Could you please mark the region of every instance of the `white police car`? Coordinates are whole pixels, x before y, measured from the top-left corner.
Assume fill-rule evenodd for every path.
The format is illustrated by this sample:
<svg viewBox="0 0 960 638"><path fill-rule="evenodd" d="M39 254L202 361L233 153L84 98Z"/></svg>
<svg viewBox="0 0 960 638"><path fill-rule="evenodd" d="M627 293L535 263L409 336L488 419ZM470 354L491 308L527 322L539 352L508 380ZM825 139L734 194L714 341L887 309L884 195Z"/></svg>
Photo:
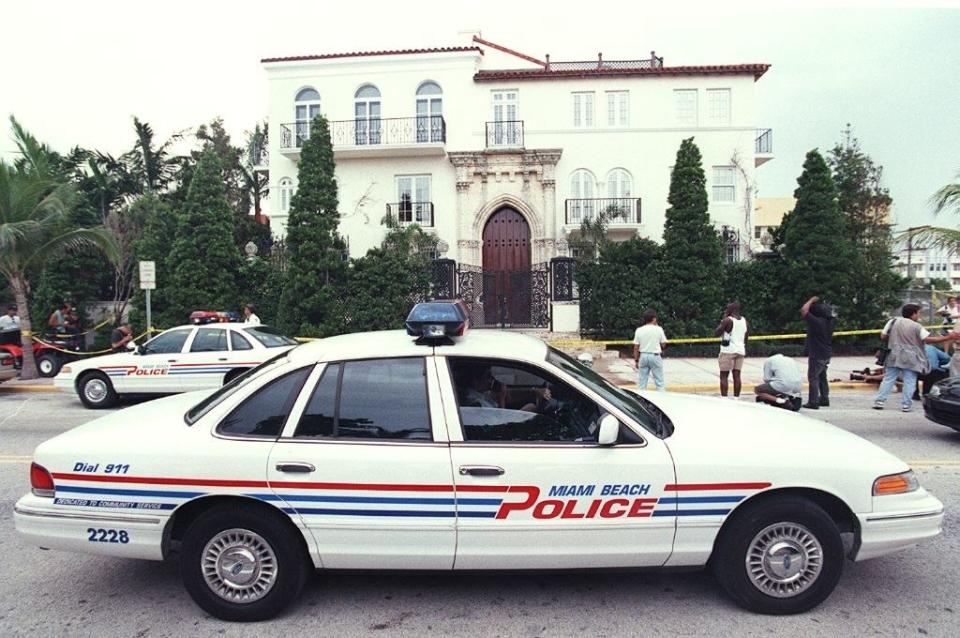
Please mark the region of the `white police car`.
<svg viewBox="0 0 960 638"><path fill-rule="evenodd" d="M114 405L122 394L168 394L215 388L272 357L297 345L296 341L265 325L234 323L215 323L201 326L187 325L169 329L130 351L75 361L64 366L54 380L55 387L76 393L87 408L105 408Z"/></svg>
<svg viewBox="0 0 960 638"><path fill-rule="evenodd" d="M204 610L226 620L263 620L276 614L295 598L312 569L393 569L446 570L711 566L730 597L751 611L778 614L801 612L821 603L837 584L845 559L864 560L908 547L940 533L943 505L921 487L908 465L863 439L817 420L760 406L672 394L638 395L612 387L595 373L534 338L491 331L462 332L455 307L417 306L408 328L432 337L415 339L400 331L345 335L314 342L283 353L214 392L171 397L111 414L51 439L37 448L31 470L32 491L14 506L17 531L40 547L158 560L178 552L185 588ZM417 312L442 321L433 326L417 321Z"/></svg>

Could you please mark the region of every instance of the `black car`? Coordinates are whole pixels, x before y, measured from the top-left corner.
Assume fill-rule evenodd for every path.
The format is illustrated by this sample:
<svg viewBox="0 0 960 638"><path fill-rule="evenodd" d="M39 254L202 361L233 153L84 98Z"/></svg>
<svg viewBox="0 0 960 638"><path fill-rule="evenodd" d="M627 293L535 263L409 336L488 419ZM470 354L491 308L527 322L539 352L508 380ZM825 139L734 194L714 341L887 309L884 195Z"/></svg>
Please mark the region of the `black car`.
<svg viewBox="0 0 960 638"><path fill-rule="evenodd" d="M960 377L951 377L936 383L924 398L923 404L926 418L940 424L960 431Z"/></svg>

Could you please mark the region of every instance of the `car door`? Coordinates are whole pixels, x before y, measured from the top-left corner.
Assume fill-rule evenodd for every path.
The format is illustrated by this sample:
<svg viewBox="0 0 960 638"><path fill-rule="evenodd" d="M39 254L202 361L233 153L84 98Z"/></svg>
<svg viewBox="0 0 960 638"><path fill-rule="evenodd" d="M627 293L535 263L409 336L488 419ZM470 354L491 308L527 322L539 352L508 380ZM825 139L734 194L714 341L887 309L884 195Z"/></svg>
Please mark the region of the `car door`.
<svg viewBox="0 0 960 638"><path fill-rule="evenodd" d="M100 368L108 373L117 392L142 393L174 393L182 391L175 367L182 356L182 352L194 329L190 327L167 330L148 341L131 354L125 355L129 361L129 365L113 365Z"/></svg>
<svg viewBox="0 0 960 638"><path fill-rule="evenodd" d="M454 493L449 454L435 372L424 356L341 361L318 365L292 414L283 436L271 452L267 473L275 497L301 516L315 539L324 568L427 569L452 569L456 538Z"/></svg>
<svg viewBox="0 0 960 638"><path fill-rule="evenodd" d="M672 460L662 441L621 424L621 441L606 448L596 443L600 419L610 411L559 370L498 359L438 357L437 361L451 443L451 457L457 491L457 569L564 568L660 566L670 557L675 529L674 506L658 507L658 498L665 486L675 483Z"/></svg>
<svg viewBox="0 0 960 638"><path fill-rule="evenodd" d="M230 364L229 339L227 327L219 326L204 326L196 329L192 339L186 345L185 351L177 363L172 365L172 371L179 381L181 391L189 391L221 387L225 376L232 368Z"/></svg>

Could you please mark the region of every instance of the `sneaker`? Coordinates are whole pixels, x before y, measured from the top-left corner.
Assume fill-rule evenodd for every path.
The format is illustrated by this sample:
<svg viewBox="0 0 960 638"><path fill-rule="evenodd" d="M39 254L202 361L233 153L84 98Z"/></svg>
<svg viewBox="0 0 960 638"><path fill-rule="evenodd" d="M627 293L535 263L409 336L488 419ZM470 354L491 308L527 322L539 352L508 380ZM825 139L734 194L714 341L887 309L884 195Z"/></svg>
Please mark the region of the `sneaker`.
<svg viewBox="0 0 960 638"><path fill-rule="evenodd" d="M905 413L907 413L911 412L911 407L909 406L901 406L901 411Z"/></svg>
<svg viewBox="0 0 960 638"><path fill-rule="evenodd" d="M819 404L820 407L828 407L831 405L830 404L829 400L824 399L820 399Z"/></svg>
<svg viewBox="0 0 960 638"><path fill-rule="evenodd" d="M875 401L872 407L876 410L883 410L885 405L881 402Z"/></svg>
<svg viewBox="0 0 960 638"><path fill-rule="evenodd" d="M784 405L787 403L787 399L784 397L777 397L774 402L778 405Z"/></svg>
<svg viewBox="0 0 960 638"><path fill-rule="evenodd" d="M808 402L808 403L802 405L803 408L807 409L818 410L820 406L817 404L813 404Z"/></svg>

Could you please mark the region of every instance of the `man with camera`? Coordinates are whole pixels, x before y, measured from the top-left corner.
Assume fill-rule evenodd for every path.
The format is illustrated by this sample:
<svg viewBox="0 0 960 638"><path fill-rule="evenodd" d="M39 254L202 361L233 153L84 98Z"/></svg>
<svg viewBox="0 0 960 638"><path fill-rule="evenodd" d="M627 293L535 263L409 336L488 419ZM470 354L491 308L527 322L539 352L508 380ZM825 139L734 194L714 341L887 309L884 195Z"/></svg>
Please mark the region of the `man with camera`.
<svg viewBox="0 0 960 638"><path fill-rule="evenodd" d="M806 347L808 355L808 401L802 407L815 410L829 405L829 386L827 371L832 355L832 338L835 320L837 315L835 307L822 303L818 296L812 296L800 309L801 315L806 325Z"/></svg>

